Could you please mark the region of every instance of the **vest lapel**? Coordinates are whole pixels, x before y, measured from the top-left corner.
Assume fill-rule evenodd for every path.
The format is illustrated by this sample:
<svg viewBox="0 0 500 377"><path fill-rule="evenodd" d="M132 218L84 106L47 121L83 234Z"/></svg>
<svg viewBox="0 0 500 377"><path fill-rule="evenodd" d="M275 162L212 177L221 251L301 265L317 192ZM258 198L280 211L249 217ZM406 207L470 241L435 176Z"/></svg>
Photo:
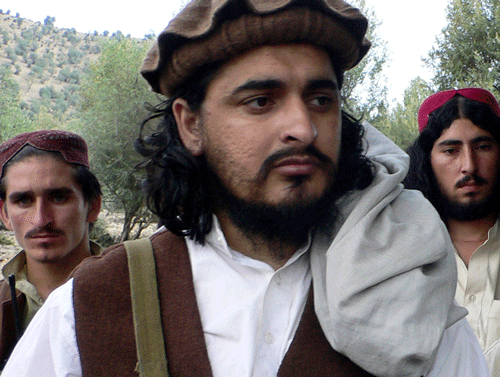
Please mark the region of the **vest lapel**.
<svg viewBox="0 0 500 377"><path fill-rule="evenodd" d="M152 239L157 264L158 284L162 313L162 319L169 372L171 376L211 377L212 375L201 322L196 300L191 266L186 245L183 239L174 236L169 233L170 237L160 237Z"/></svg>
<svg viewBox="0 0 500 377"><path fill-rule="evenodd" d="M292 343L282 363L278 372L278 377L296 377L294 376L309 377L327 376L338 377L366 377L371 376L368 372L364 371L345 356L337 352L331 347L323 333L318 320L314 311L313 298L313 293L311 288L302 317Z"/></svg>

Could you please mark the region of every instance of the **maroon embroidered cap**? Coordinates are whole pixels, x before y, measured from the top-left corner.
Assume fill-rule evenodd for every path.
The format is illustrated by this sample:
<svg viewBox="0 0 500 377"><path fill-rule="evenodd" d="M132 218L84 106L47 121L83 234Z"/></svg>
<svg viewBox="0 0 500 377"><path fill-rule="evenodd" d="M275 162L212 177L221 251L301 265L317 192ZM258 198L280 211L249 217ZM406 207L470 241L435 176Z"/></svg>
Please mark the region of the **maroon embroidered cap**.
<svg viewBox="0 0 500 377"><path fill-rule="evenodd" d="M466 98L480 102L488 105L497 116L500 117L500 108L498 103L494 96L487 90L479 88L465 88L461 89L456 89L438 92L432 95L425 100L420 107L418 114L418 123L419 131L422 132L427 125L429 116L432 112L439 108L455 96L460 95Z"/></svg>
<svg viewBox="0 0 500 377"><path fill-rule="evenodd" d="M56 152L60 152L61 154L68 163L74 163L83 165L89 168L88 151L86 143L82 137L74 133L58 130L43 130L20 134L0 145L0 161L1 173L0 177L3 177L4 167L21 149L27 145L43 150Z"/></svg>

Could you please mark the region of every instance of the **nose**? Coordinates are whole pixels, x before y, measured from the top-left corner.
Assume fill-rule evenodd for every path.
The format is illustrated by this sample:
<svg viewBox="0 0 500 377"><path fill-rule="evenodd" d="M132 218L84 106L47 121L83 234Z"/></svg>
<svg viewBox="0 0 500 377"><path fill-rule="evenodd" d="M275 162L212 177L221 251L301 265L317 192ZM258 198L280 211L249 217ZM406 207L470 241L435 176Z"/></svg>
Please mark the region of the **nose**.
<svg viewBox="0 0 500 377"><path fill-rule="evenodd" d="M43 200L38 200L35 206L35 210L33 216L33 220L34 226L38 227L38 228L46 226L53 221L53 214L52 209L50 205L47 201Z"/></svg>
<svg viewBox="0 0 500 377"><path fill-rule="evenodd" d="M461 172L465 175L471 175L475 173L477 168L476 157L473 150L470 148L466 148L463 153L462 155L461 164Z"/></svg>
<svg viewBox="0 0 500 377"><path fill-rule="evenodd" d="M297 98L295 99L291 99L284 108L279 120L282 124L281 141L287 144L299 144L308 145L312 144L319 134L314 124L306 104L301 99Z"/></svg>

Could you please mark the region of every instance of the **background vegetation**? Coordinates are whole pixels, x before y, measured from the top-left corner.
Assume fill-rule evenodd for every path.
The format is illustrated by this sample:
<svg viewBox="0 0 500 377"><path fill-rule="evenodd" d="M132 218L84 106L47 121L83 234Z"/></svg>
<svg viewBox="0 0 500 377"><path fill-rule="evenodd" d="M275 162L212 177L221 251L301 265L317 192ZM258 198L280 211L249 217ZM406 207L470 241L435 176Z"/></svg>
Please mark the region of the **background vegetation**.
<svg viewBox="0 0 500 377"><path fill-rule="evenodd" d="M73 29L59 29L54 27L55 18L48 16L43 22L34 22L0 9L0 142L24 131L52 128L71 130L84 136L89 145L92 168L102 183L105 191L105 208L123 215L123 226L119 239L108 240L112 242L139 237L143 229L154 220L145 207L140 185L140 178L133 170L139 160L131 145L138 134L139 124L146 115L144 102L155 104L162 99L151 93L138 71L141 63L155 36L149 35L139 40L123 35L121 31L83 34ZM389 59L386 44L377 31L382 21L377 18L376 11L368 6L365 0L352 0L367 16L370 21L368 36L373 45L368 55L359 66L346 74L342 93L347 111L371 123L387 135L404 150L417 135L417 112L422 101L433 92L458 87L475 86L487 88L497 97L500 93L500 0L450 0L447 10L447 23L424 61L435 75L429 82L415 76L406 90L400 103L389 103L387 99L387 85L383 70ZM95 227L105 234L106 230L100 225Z"/></svg>

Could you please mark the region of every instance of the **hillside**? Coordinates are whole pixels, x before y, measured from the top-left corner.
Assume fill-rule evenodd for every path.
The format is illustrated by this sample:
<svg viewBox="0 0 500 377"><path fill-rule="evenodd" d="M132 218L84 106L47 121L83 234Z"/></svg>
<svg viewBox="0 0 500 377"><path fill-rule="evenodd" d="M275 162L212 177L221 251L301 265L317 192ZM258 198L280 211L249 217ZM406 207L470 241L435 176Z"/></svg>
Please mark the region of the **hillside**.
<svg viewBox="0 0 500 377"><path fill-rule="evenodd" d="M24 112L33 118L44 105L51 113L68 115L73 111L80 100L79 87L89 64L97 59L101 51L102 45L106 40L126 38L121 32L99 34L95 32L91 34L80 33L73 29L59 29L54 26L55 19L49 16L42 22L35 22L0 10L0 67L11 72L13 79L18 83L21 99L20 105Z"/></svg>

